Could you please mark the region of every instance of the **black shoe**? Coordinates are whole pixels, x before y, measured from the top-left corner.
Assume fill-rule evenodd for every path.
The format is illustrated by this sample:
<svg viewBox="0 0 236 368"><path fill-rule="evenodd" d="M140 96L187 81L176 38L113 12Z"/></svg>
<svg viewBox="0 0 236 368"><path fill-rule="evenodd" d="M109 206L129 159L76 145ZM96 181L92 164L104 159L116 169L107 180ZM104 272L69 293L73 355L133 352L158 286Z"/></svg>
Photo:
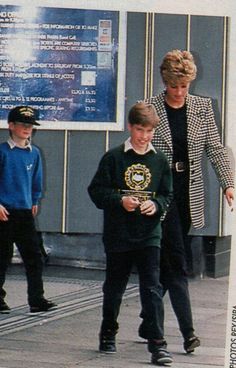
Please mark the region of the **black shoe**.
<svg viewBox="0 0 236 368"><path fill-rule="evenodd" d="M112 354L116 353L116 345L115 336L113 332L111 331L107 331L106 334L100 333L99 340L99 350L101 353Z"/></svg>
<svg viewBox="0 0 236 368"><path fill-rule="evenodd" d="M34 314L42 312L46 312L50 310L55 309L57 306L57 304L51 301L44 299L43 299L36 305L31 305L30 308L30 313Z"/></svg>
<svg viewBox="0 0 236 368"><path fill-rule="evenodd" d="M197 336L194 336L190 337L184 340L184 345L183 343L184 349L188 354L194 352L194 349L200 346L200 340Z"/></svg>
<svg viewBox="0 0 236 368"><path fill-rule="evenodd" d="M168 364L168 365L172 364L173 360L171 354L165 349L160 347L156 352L152 353L151 359L151 363L155 365L164 365Z"/></svg>
<svg viewBox="0 0 236 368"><path fill-rule="evenodd" d="M173 361L171 354L167 351L167 345L165 341L162 343L157 344L155 340L149 340L148 343L148 349L152 354L151 359L151 363L155 365L166 365L166 364L170 365Z"/></svg>
<svg viewBox="0 0 236 368"><path fill-rule="evenodd" d="M9 314L11 309L10 308L4 300L0 300L0 313L5 314Z"/></svg>

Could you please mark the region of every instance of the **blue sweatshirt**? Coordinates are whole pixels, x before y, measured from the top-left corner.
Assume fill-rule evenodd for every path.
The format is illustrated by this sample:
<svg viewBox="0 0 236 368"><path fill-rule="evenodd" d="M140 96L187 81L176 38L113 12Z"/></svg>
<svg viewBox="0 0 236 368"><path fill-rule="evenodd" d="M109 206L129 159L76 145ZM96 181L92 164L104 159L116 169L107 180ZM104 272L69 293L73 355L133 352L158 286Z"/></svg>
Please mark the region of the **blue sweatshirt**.
<svg viewBox="0 0 236 368"><path fill-rule="evenodd" d="M42 192L42 165L40 153L38 148L34 146L30 148L21 148L17 147L11 148L8 142L0 144L0 204L9 209L31 209L33 205L37 205Z"/></svg>

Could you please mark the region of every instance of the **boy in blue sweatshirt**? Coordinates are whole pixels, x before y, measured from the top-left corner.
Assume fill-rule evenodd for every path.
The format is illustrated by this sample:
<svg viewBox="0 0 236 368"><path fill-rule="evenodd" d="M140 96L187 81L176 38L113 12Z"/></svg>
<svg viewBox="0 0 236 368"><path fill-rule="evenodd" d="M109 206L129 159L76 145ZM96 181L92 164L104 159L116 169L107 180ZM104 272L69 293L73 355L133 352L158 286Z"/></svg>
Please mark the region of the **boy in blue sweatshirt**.
<svg viewBox="0 0 236 368"><path fill-rule="evenodd" d="M8 141L0 144L0 313L10 313L10 308L5 301L6 292L3 288L6 273L11 257L13 243L16 244L25 266L28 288L28 302L31 314L49 310L57 305L56 304L44 298L44 293L42 275L42 267L43 265L38 234L36 230L34 218L38 210L38 202L41 196L42 188L42 166L40 153L37 147L33 146L30 141L34 125L41 125L36 121L35 112L31 107L25 106L17 106L10 111L8 116L9 132L10 135Z"/></svg>
<svg viewBox="0 0 236 368"><path fill-rule="evenodd" d="M160 121L152 104L136 103L131 109L128 118L128 128L131 136L121 145L108 151L101 160L98 168L88 188L91 199L99 209L104 209L104 222L103 239L106 255L106 277L103 287L103 319L101 324L99 350L105 353L116 353L116 343L115 339L119 326L117 321L122 300L133 264L136 265L139 278L141 304L145 314L144 320L148 336L148 349L151 354L151 362L156 365L172 364L171 354L167 350L167 344L164 338L163 325L163 307L162 294L159 282L160 246L161 236L161 229L160 218L166 212L172 197L172 176L166 157L161 151L155 150L151 143L155 129Z"/></svg>

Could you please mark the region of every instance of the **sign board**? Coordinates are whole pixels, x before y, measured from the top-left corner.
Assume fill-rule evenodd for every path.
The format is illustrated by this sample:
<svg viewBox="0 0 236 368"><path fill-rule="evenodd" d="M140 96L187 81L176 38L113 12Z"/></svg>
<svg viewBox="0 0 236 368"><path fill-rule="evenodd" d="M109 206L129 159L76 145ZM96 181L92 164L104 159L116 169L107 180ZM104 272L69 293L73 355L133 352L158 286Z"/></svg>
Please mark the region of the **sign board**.
<svg viewBox="0 0 236 368"><path fill-rule="evenodd" d="M119 130L123 130L124 118L126 23L125 14L117 11L89 10L82 9L18 6L7 5L0 7L0 117L2 127L6 121L9 110L18 105L30 105L38 111L43 128L48 129Z"/></svg>

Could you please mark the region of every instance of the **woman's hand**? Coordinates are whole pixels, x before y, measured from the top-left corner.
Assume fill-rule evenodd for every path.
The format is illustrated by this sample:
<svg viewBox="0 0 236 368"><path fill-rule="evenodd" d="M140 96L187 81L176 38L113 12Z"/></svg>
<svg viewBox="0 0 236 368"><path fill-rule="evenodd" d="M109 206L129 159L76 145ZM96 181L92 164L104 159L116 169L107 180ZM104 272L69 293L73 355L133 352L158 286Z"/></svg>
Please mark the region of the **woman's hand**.
<svg viewBox="0 0 236 368"><path fill-rule="evenodd" d="M233 203L234 197L234 188L230 187L228 187L225 191L225 196L229 206L231 207ZM231 211L233 210L232 208Z"/></svg>

